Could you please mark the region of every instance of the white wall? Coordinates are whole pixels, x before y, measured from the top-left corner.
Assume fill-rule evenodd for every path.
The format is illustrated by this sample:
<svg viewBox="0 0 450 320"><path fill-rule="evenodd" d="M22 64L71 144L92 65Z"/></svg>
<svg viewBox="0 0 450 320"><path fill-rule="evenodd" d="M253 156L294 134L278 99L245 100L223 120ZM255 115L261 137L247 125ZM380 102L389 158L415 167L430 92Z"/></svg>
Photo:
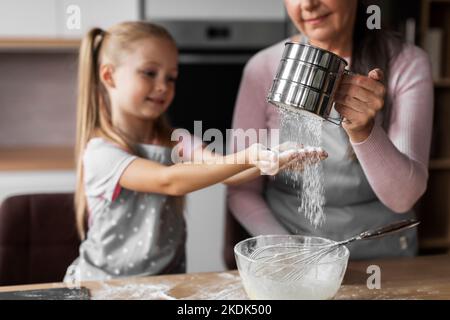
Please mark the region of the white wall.
<svg viewBox="0 0 450 320"><path fill-rule="evenodd" d="M186 216L188 232L187 249L187 272L197 272L220 271L224 270L224 265L222 257L224 229L225 187L222 185L217 185L192 193L187 196ZM75 171L32 171L30 172L0 172L0 202L10 195L30 193L73 192L75 183Z"/></svg>

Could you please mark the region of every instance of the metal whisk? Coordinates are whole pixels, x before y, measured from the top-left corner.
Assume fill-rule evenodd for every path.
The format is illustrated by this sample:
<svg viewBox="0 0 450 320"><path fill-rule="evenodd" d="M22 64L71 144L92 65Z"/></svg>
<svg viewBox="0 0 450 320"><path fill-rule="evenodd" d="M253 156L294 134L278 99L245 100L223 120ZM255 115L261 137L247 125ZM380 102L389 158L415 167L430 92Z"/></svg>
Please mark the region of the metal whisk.
<svg viewBox="0 0 450 320"><path fill-rule="evenodd" d="M392 223L377 229L365 231L348 239L341 241L328 244L317 244L307 245L299 243L281 244L266 246L256 249L250 256L251 259L263 262L255 271L255 276L267 276L280 281L295 281L300 279L307 273L309 269L323 258L342 246L358 240L367 240L385 236L397 232L417 226L420 222L414 219L410 219ZM288 251L266 256L260 256L266 251L274 249L293 249ZM294 266L301 264L301 268L294 268ZM280 267L272 270L274 265ZM270 271L266 271L269 266Z"/></svg>

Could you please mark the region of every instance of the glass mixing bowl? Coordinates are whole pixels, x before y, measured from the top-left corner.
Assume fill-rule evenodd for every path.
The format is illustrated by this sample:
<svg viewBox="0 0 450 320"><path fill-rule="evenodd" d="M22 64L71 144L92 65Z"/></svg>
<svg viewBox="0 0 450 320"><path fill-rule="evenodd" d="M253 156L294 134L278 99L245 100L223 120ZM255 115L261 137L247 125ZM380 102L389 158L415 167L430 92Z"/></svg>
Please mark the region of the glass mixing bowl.
<svg viewBox="0 0 450 320"><path fill-rule="evenodd" d="M250 238L240 242L234 247L235 257L244 288L250 299L265 299L278 300L299 299L303 300L310 299L320 300L333 298L339 289L346 270L349 257L349 251L346 246L341 246L317 260L313 259L306 259L311 263L306 263L304 256L296 253L299 249L307 247L319 248L323 246L335 243L335 241L318 237L295 235L268 235Z"/></svg>

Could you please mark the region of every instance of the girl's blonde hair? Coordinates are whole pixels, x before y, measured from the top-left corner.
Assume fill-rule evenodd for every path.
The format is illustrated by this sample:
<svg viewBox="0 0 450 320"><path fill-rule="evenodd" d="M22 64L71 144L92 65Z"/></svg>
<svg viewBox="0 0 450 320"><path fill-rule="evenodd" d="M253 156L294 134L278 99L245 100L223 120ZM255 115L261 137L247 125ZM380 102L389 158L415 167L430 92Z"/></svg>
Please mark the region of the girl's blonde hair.
<svg viewBox="0 0 450 320"><path fill-rule="evenodd" d="M83 240L87 229L87 206L84 190L83 153L89 140L94 137L102 137L117 144L133 154L137 154L136 145L112 125L110 104L106 89L99 79L99 66L106 59L118 65L122 53L129 51L132 44L136 41L150 37L155 37L165 39L173 43L176 49L174 38L162 27L148 22L123 22L112 27L106 31L96 28L90 30L82 41L79 54L78 87L77 116L77 128L75 152L77 172L77 182L75 194L76 222L79 235ZM165 116L161 115L155 122L155 138L165 145L170 145L171 128Z"/></svg>

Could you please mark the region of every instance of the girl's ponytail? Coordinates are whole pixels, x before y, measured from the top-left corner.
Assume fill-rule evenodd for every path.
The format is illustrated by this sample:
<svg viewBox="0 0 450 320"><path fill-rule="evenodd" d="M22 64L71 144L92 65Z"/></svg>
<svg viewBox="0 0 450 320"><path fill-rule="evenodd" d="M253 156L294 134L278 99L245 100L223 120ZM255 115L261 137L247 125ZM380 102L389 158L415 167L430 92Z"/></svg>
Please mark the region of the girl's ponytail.
<svg viewBox="0 0 450 320"><path fill-rule="evenodd" d="M78 92L77 113L76 136L75 156L77 172L77 185L75 193L76 223L78 232L82 240L85 236L85 232L87 228L86 201L84 192L83 175L83 152L89 139L94 135L95 128L98 126L99 118L100 101L99 89L100 85L99 81L98 58L100 49L105 32L99 28L94 28L83 38L80 49L79 56L78 79Z"/></svg>

